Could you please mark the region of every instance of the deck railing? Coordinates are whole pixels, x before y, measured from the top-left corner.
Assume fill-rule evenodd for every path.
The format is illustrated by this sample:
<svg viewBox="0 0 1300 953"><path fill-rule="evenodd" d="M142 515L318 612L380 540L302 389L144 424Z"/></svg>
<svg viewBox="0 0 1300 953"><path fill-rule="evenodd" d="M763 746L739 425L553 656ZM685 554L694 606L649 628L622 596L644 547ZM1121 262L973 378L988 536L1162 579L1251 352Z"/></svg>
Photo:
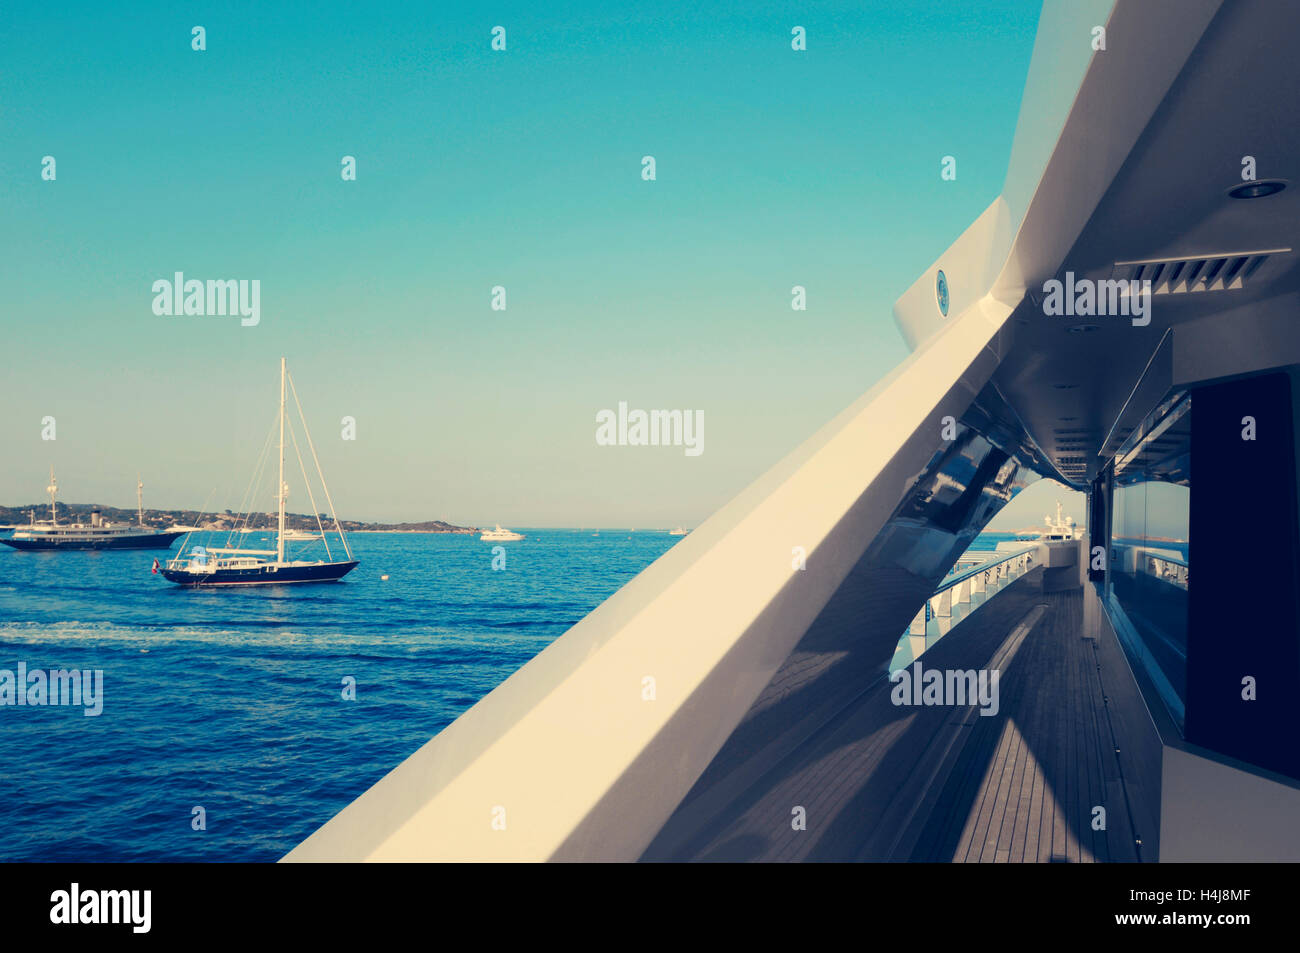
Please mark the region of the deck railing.
<svg viewBox="0 0 1300 953"><path fill-rule="evenodd" d="M1189 565L1186 561L1180 558L1148 552L1142 554L1145 561L1145 570L1147 574L1184 590L1188 588Z"/></svg>
<svg viewBox="0 0 1300 953"><path fill-rule="evenodd" d="M944 581L918 612L901 639L890 667L893 672L911 663L982 603L1033 568L1036 544L1001 554L993 553L993 558L963 571Z"/></svg>

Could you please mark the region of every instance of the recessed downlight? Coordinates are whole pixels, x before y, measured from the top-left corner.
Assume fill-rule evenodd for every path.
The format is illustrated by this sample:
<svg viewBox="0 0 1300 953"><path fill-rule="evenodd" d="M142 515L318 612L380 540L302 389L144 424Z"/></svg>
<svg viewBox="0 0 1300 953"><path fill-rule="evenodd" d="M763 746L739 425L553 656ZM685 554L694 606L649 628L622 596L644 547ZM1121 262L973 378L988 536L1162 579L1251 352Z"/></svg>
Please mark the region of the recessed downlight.
<svg viewBox="0 0 1300 953"><path fill-rule="evenodd" d="M1234 187L1228 191L1229 197L1236 199L1247 199L1263 197L1275 194L1285 189L1288 184L1283 180L1275 179L1244 182Z"/></svg>

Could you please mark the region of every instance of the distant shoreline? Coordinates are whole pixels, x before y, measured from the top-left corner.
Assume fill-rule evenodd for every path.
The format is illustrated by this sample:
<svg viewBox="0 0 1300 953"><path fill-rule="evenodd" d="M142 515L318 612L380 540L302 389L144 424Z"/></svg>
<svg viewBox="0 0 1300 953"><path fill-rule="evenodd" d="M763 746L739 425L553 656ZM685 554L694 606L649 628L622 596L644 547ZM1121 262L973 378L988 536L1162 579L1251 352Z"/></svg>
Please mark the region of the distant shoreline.
<svg viewBox="0 0 1300 953"><path fill-rule="evenodd" d="M144 521L147 526L163 530L173 525L198 527L202 531L222 532L237 531L248 524L231 512L202 512L194 510L145 508ZM345 519L338 521L345 533L389 532L469 535L481 533L480 528L461 526L438 520L386 523ZM91 504L59 502L58 509L59 522L89 523L92 510L98 508L103 521L119 525L135 525L138 521L137 510ZM27 526L29 513L33 513L38 521L49 519L49 503L18 506L0 506L0 525ZM318 530L318 517L309 514L286 514L286 529ZM252 531L273 531L276 515L261 512L252 514ZM334 520L322 516L319 520L330 532L334 531Z"/></svg>

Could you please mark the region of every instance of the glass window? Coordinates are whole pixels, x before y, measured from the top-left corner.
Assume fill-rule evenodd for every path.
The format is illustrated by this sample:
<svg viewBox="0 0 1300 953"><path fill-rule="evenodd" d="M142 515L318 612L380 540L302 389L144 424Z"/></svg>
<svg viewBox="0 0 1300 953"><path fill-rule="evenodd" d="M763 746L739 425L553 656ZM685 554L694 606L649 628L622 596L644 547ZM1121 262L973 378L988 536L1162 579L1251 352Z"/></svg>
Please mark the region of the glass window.
<svg viewBox="0 0 1300 953"><path fill-rule="evenodd" d="M1114 474L1108 589L1124 616L1120 634L1127 648L1145 669L1181 728L1185 709L1188 616L1190 484L1191 396L1181 396L1167 412L1156 414L1140 427L1117 456Z"/></svg>

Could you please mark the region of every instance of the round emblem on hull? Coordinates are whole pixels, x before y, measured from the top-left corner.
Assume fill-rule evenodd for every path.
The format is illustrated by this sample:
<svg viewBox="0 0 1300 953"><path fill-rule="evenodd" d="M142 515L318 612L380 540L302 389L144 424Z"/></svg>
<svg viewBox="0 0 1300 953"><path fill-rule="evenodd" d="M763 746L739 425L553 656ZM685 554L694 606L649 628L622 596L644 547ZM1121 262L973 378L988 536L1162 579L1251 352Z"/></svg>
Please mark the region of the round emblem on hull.
<svg viewBox="0 0 1300 953"><path fill-rule="evenodd" d="M949 309L949 292L947 280L943 271L939 270L937 274L936 283L936 299L941 315L947 316Z"/></svg>

